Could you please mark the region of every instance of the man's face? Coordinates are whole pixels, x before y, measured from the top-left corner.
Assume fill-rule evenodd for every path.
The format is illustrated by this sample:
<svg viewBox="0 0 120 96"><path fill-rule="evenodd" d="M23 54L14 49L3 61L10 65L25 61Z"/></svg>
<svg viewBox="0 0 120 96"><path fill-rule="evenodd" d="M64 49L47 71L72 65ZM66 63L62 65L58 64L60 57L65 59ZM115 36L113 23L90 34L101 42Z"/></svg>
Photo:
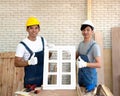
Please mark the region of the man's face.
<svg viewBox="0 0 120 96"><path fill-rule="evenodd" d="M93 31L90 26L88 26L83 30L82 31L82 35L83 35L85 39L87 39L91 38L91 37L93 33Z"/></svg>
<svg viewBox="0 0 120 96"><path fill-rule="evenodd" d="M37 25L32 25L34 26L29 26L27 29L28 34L29 32L29 37L32 38L36 38L36 37L38 34L40 30L40 27Z"/></svg>

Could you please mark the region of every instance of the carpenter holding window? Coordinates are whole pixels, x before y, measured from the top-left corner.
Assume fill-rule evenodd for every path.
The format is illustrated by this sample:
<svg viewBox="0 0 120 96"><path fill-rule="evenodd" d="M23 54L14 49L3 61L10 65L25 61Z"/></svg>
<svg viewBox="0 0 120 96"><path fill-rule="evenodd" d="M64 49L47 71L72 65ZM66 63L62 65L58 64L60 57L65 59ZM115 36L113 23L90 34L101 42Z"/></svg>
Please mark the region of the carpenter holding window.
<svg viewBox="0 0 120 96"><path fill-rule="evenodd" d="M80 87L84 87L85 89L85 91L89 92L93 90L94 90L97 85L97 73L96 68L100 68L101 66L101 54L99 46L96 42L92 37L92 36L94 32L94 27L93 23L89 20L86 20L81 26L80 30L82 31L82 34L84 38L85 39L81 42L80 43L78 47L78 49L76 53L76 57L78 60L78 65L79 69L78 76L78 83Z"/></svg>

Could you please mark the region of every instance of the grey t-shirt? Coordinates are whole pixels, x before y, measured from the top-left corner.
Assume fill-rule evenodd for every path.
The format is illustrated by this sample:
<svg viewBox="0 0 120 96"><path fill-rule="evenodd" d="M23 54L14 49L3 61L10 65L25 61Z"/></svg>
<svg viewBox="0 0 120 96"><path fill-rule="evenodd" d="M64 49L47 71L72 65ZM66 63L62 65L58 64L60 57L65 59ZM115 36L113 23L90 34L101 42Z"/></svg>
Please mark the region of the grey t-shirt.
<svg viewBox="0 0 120 96"><path fill-rule="evenodd" d="M92 39L91 41L85 43L84 41L80 42L79 47L78 45L78 50L79 56L81 54L86 55L87 51L93 43L95 43L92 47L88 54L87 55L89 59L90 62L95 62L95 57L101 56L100 48L98 44Z"/></svg>

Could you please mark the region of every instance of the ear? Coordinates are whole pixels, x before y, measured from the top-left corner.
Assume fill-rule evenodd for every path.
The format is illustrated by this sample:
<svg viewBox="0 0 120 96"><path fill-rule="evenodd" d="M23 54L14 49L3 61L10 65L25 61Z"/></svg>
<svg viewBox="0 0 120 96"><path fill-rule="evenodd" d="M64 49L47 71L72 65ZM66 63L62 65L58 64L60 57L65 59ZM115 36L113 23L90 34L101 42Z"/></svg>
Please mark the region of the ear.
<svg viewBox="0 0 120 96"><path fill-rule="evenodd" d="M94 30L92 30L92 34L94 34Z"/></svg>
<svg viewBox="0 0 120 96"><path fill-rule="evenodd" d="M28 28L26 26L26 30L28 33Z"/></svg>
<svg viewBox="0 0 120 96"><path fill-rule="evenodd" d="M40 25L39 27L39 33L40 31Z"/></svg>
<svg viewBox="0 0 120 96"><path fill-rule="evenodd" d="M95 41L95 34L93 30L92 36Z"/></svg>

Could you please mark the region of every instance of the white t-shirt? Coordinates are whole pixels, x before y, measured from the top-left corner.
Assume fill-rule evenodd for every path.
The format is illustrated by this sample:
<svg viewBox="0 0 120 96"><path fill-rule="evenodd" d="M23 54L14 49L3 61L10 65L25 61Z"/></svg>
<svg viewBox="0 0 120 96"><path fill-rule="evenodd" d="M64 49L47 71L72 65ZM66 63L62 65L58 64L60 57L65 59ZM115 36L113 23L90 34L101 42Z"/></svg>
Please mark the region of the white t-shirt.
<svg viewBox="0 0 120 96"><path fill-rule="evenodd" d="M38 52L43 50L42 40L40 36L37 36L35 41L32 41L27 38L26 38L23 40L21 41L23 42L30 48L32 52ZM22 57L26 60L28 60L28 57L29 59L30 54L23 44L19 43L16 49L16 53L15 56L18 57ZM46 43L47 43L45 39L46 38L42 38L44 39L44 44L46 47Z"/></svg>

